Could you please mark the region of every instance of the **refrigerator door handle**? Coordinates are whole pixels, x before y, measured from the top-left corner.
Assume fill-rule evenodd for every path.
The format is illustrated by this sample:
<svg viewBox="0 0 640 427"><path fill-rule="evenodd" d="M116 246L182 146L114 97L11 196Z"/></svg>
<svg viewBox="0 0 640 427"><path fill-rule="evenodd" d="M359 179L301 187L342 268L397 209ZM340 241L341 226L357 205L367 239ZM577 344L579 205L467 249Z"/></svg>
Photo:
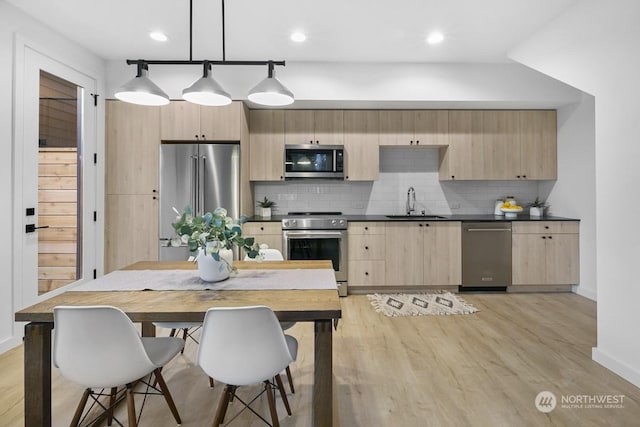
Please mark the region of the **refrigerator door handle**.
<svg viewBox="0 0 640 427"><path fill-rule="evenodd" d="M191 192L191 202L192 212L195 216L200 213L199 209L198 200L198 175L199 177L198 170L198 156L191 156L192 162L192 169Z"/></svg>
<svg viewBox="0 0 640 427"><path fill-rule="evenodd" d="M201 180L199 185L200 189L199 199L201 211L203 215L205 210L206 202L205 198L206 196L206 162L207 160L205 155L201 156L202 160L202 169L199 173L200 180Z"/></svg>

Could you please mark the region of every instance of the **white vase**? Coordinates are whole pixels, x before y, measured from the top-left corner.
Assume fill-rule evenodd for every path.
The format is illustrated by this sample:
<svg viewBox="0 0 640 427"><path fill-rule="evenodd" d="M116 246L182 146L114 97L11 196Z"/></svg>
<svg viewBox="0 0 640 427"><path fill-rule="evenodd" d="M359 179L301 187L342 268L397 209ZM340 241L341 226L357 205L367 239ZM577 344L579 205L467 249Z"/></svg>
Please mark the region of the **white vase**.
<svg viewBox="0 0 640 427"><path fill-rule="evenodd" d="M261 207L260 210L260 216L264 218L270 218L271 216L271 207Z"/></svg>
<svg viewBox="0 0 640 427"><path fill-rule="evenodd" d="M537 207L530 207L530 216L533 217L542 217L543 215L543 208Z"/></svg>
<svg viewBox="0 0 640 427"><path fill-rule="evenodd" d="M204 249L199 249L198 266L199 275L202 280L209 282L215 282L227 279L229 276L231 271L233 260L233 252L229 249L223 249L219 250L220 260L216 260L212 255L205 255Z"/></svg>

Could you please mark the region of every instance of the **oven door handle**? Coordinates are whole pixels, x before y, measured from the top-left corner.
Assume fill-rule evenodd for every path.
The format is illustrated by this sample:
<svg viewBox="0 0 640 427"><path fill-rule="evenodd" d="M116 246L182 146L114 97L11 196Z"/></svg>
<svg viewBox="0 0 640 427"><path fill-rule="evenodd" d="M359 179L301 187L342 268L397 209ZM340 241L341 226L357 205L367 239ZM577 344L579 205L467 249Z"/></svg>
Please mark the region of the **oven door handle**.
<svg viewBox="0 0 640 427"><path fill-rule="evenodd" d="M346 235L344 231L311 231L313 232L305 231L284 231L284 237L288 239L307 239L330 238L342 238Z"/></svg>

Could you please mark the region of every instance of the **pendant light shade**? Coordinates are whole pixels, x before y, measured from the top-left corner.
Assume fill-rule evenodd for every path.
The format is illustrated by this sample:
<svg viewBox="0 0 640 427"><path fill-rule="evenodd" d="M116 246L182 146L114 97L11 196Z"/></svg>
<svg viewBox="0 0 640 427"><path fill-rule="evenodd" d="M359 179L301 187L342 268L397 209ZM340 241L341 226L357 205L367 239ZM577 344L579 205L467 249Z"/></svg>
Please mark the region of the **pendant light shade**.
<svg viewBox="0 0 640 427"><path fill-rule="evenodd" d="M231 97L213 77L210 71L211 65L205 60L203 76L191 85L190 87L183 90L182 95L183 99L192 103L208 106L222 106L230 104L232 101Z"/></svg>
<svg viewBox="0 0 640 427"><path fill-rule="evenodd" d="M118 99L127 102L141 105L156 106L169 104L170 100L168 95L148 78L148 70L146 64L138 64L138 75L117 89L115 96Z"/></svg>
<svg viewBox="0 0 640 427"><path fill-rule="evenodd" d="M268 77L263 80L250 90L248 97L249 100L258 104L270 106L281 106L288 105L294 102L294 94L284 86L274 75L274 65L270 61L268 64Z"/></svg>

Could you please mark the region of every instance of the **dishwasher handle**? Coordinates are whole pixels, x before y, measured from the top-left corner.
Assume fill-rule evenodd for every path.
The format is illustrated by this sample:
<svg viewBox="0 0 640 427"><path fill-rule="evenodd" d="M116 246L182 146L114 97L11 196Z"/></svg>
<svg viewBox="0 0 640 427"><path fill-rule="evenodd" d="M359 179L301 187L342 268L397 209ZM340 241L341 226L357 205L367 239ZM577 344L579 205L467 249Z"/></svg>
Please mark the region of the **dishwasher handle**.
<svg viewBox="0 0 640 427"><path fill-rule="evenodd" d="M502 232L506 231L511 232L511 228L468 228L464 230L466 231L473 232Z"/></svg>

